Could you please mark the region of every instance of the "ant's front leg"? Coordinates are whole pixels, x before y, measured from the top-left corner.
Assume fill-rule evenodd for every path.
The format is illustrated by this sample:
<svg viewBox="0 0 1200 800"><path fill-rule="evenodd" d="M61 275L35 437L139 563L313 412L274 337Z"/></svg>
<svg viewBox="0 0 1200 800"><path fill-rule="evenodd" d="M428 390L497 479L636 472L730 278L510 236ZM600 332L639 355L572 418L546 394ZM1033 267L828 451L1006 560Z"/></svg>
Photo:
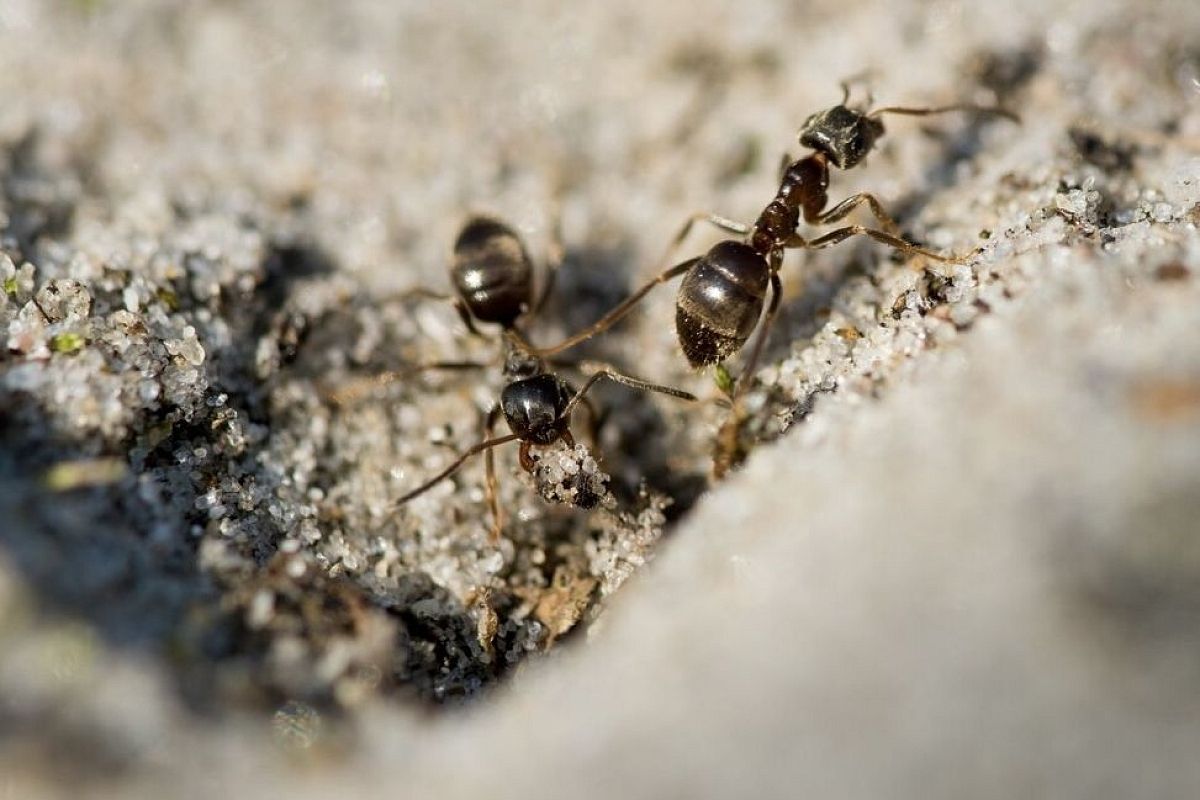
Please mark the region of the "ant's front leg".
<svg viewBox="0 0 1200 800"><path fill-rule="evenodd" d="M531 453L531 442L525 441L521 441L519 449L519 461L520 465L526 472L533 473L535 469L535 461Z"/></svg>
<svg viewBox="0 0 1200 800"><path fill-rule="evenodd" d="M607 418L608 408L601 412L589 398L583 397L580 403L588 415L587 426L587 438L593 448L598 446L600 428ZM586 374L585 369L595 363L551 359L548 363L553 367L571 369ZM570 387L573 394L576 390Z"/></svg>
<svg viewBox="0 0 1200 800"><path fill-rule="evenodd" d="M853 195L827 210L815 215L809 215L806 211L805 218L807 223L824 225L834 223L848 216L855 208L864 203L868 205L871 212L887 234L900 238L901 234L898 224L894 220L884 209L878 199L872 193L862 192Z"/></svg>
<svg viewBox="0 0 1200 800"><path fill-rule="evenodd" d="M977 250L965 255L943 254L928 250L889 233L856 225L838 229L800 245L809 249L823 249L839 243L854 236L864 235L909 255L920 255L940 262L953 263L964 263L979 251Z"/></svg>

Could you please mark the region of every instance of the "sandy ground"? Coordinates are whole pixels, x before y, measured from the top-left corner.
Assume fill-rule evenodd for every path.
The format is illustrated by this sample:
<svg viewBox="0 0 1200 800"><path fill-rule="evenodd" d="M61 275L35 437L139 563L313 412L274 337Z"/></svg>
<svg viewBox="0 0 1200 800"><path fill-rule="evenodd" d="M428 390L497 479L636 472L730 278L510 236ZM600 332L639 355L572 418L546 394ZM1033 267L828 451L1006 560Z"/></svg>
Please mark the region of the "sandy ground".
<svg viewBox="0 0 1200 800"><path fill-rule="evenodd" d="M1200 8L1193 3L610 3L563 11L557 3L0 2L0 587L0 798L73 796L794 797L1186 797L1200 785L1200 193ZM885 104L1002 103L1023 123L965 115L887 120L887 134L865 164L833 177L831 199L874 191L911 238L942 252L977 253L961 266L903 257L863 240L786 258L782 309L746 403L746 466L714 484L710 460L725 411L711 372L689 371L674 338L673 288L654 291L630 318L579 352L701 396L696 405L605 386L594 395L603 420L593 438L576 418L577 437L607 481L596 509L573 508L579 454L560 446L541 451L537 477L519 471L514 445L497 451L503 536L491 539L483 465L477 461L400 510L393 501L480 439L482 418L503 386L496 337L469 337L449 304L405 290L446 291L449 243L469 213L497 214L519 231L540 270L559 239L566 253L549 307L528 325L533 340L549 344L591 322L659 269L664 248L689 213L707 211L750 222L771 197L801 121L839 100L839 80L866 72L853 101ZM405 365L461 358L488 362L483 370L411 373ZM699 254L721 234L698 228L675 257Z"/></svg>

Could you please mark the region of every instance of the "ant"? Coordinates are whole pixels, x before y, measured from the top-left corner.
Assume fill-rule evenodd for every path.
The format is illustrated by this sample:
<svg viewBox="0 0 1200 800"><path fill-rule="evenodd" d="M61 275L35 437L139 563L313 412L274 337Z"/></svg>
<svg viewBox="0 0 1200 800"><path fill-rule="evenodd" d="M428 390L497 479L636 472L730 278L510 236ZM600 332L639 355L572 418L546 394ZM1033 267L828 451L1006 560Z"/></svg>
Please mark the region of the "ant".
<svg viewBox="0 0 1200 800"><path fill-rule="evenodd" d="M554 346L532 351L538 357L548 357L570 348L614 325L656 286L683 275L676 299L676 333L691 368L717 365L719 383L730 383L722 362L742 349L757 326L760 331L746 359L742 375L752 377L781 300L779 272L785 251L795 249L819 250L858 236L866 236L907 255L920 255L940 262L961 263L971 257L937 253L903 239L898 226L873 194L861 191L827 209L831 169L850 170L861 162L884 134L883 115L927 116L959 110L994 115L1020 122L1018 116L1002 108L962 103L938 107L884 107L868 110L849 106L849 82L842 82L842 102L808 117L798 132L799 145L813 151L793 161L786 154L781 165L779 189L752 226L703 212L689 217L668 247L664 262L700 220L738 236L713 245L703 256L689 258L664 270L590 326ZM745 456L736 450L740 418L738 400L749 378L729 389L734 411L721 432L713 471L718 478ZM863 203L870 209L881 229L849 224L809 240L797 232L801 220L810 225L828 225L842 220Z"/></svg>
<svg viewBox="0 0 1200 800"><path fill-rule="evenodd" d="M531 448L551 445L561 440L571 448L576 445L570 429L571 415L581 403L589 409L594 429L597 417L585 395L602 378L636 389L659 393L689 401L698 399L686 391L641 380L600 362L556 362L552 365L592 371L578 391L551 370L552 364L539 356L521 331L521 323L531 321L546 304L562 254L556 242L547 261L547 278L535 303L533 288L533 263L519 236L505 223L492 217L473 216L462 226L454 245L450 272L455 294L453 304L471 333L483 337L475 323L497 324L501 332L504 385L499 400L485 416L483 440L466 450L440 472L399 498L394 505L400 507L457 472L469 459L481 453L485 455L486 495L492 519L492 541L499 540L503 522L497 495L493 447L519 440L519 463L524 470L533 474L537 463ZM456 361L418 364L412 370L388 372L337 391L332 398L339 406L359 394L364 386L388 382L411 372L432 369L465 369L490 366L482 362ZM575 485L575 505L593 507L601 497L582 482ZM493 437L494 426L502 415L512 433ZM408 293L450 299L423 289Z"/></svg>

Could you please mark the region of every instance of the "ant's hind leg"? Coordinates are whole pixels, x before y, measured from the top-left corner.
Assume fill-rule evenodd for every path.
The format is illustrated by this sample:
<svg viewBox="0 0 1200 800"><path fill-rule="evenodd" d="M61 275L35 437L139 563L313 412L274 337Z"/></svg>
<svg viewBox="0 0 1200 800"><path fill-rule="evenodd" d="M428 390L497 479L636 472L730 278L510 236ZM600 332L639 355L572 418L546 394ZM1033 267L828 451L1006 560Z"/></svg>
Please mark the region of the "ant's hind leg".
<svg viewBox="0 0 1200 800"><path fill-rule="evenodd" d="M943 254L928 250L886 232L855 225L841 228L807 242L804 246L810 249L822 249L839 243L854 236L864 235L909 255L920 255L937 261L951 263L965 263L975 252L965 255Z"/></svg>
<svg viewBox="0 0 1200 800"><path fill-rule="evenodd" d="M741 445L740 435L744 414L740 399L753 379L764 345L777 314L781 298L782 288L778 273L781 256L777 253L772 257L771 290L772 295L768 307L759 324L759 332L740 376L732 392L732 410L718 432L713 461L713 474L716 479L721 480L729 470L742 462L747 454Z"/></svg>
<svg viewBox="0 0 1200 800"><path fill-rule="evenodd" d="M842 220L861 204L866 203L884 231L892 236L900 238L900 231L899 227L892 217L886 212L877 198L872 193L862 192L851 196L825 211L814 215L805 214L805 221L811 224L829 224Z"/></svg>
<svg viewBox="0 0 1200 800"><path fill-rule="evenodd" d="M455 298L451 295L434 290L422 287L415 287L394 292L383 298L380 302L387 302L404 301L410 299L422 299L440 301L451 301Z"/></svg>
<svg viewBox="0 0 1200 800"><path fill-rule="evenodd" d="M470 334L478 338L488 338L476 326L474 320L469 311L464 301L460 298L453 299L453 307Z"/></svg>
<svg viewBox="0 0 1200 800"><path fill-rule="evenodd" d="M401 506L427 491L457 471L467 460L476 455L486 452L495 447L519 439L514 433L503 436L484 440L463 452L449 465L436 475L428 480L423 484L405 494L394 503L394 507Z"/></svg>
<svg viewBox="0 0 1200 800"><path fill-rule="evenodd" d="M556 345L544 348L528 348L531 354L545 358L566 350L606 330L621 319L646 295L657 286L670 280L684 273L700 259L692 258L671 267L649 281L594 323L581 331Z"/></svg>
<svg viewBox="0 0 1200 800"><path fill-rule="evenodd" d="M672 259L672 255L687 237L697 222L706 222L726 232L743 236L749 233L750 226L718 215L703 212L690 215L672 239L658 264L669 263Z"/></svg>
<svg viewBox="0 0 1200 800"><path fill-rule="evenodd" d="M732 399L736 407L738 398L744 393L746 387L752 380L767 338L777 314L780 305L782 286L777 270L779 265L773 265L770 282L771 298L767 309L760 322L758 335L748 356L740 378L737 382Z"/></svg>
<svg viewBox="0 0 1200 800"><path fill-rule="evenodd" d="M657 286L684 273L700 259L696 257L686 260L668 268L649 281L594 323L581 331L556 345L544 348L529 348L532 354L545 358L566 350L606 330L625 316L646 295ZM701 213L690 216L670 244L660 263L666 263L674 251L690 232L696 222L705 221L723 230L740 235L745 235L751 230L749 226L713 214Z"/></svg>

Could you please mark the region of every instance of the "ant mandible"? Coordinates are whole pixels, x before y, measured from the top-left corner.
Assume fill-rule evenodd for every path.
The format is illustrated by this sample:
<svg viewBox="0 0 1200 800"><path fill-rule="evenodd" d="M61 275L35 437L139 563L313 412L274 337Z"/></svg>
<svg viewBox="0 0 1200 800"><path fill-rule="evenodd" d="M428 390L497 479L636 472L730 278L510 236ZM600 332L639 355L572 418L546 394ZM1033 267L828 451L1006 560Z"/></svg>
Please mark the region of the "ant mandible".
<svg viewBox="0 0 1200 800"><path fill-rule="evenodd" d="M943 255L902 239L898 226L873 194L861 191L827 209L831 168L851 170L869 154L885 131L881 118L885 115L925 116L955 111L966 111L1001 116L1019 123L1019 117L1005 109L964 103L937 107L883 107L872 110L849 107L849 84L842 83L843 96L840 104L809 116L798 133L799 144L813 152L796 160L783 159L779 189L751 226L708 213L691 215L671 242L664 262L699 220L741 237L724 240L711 247L703 256L690 258L666 269L586 329L552 347L533 350L538 357L548 357L568 349L614 325L655 287L683 274L676 301L676 333L684 354L692 368L717 365L741 350L756 327L760 330L745 363L742 375L732 393L735 412L723 431L723 443L714 467L719 477L730 464L738 423L738 399L755 370L781 299L780 269L785 251L793 249L818 250L861 234L908 255L920 255L937 261L961 263L970 256ZM840 221L865 203L882 229L849 224L808 240L796 231L801 221L811 225L827 225Z"/></svg>
<svg viewBox="0 0 1200 800"><path fill-rule="evenodd" d="M492 541L500 537L503 520L498 500L493 448L514 441L520 441L519 459L522 469L532 473L537 465L531 448L563 441L572 448L576 444L570 430L571 415L579 404L589 405L585 394L601 379L690 401L697 398L688 392L634 378L598 361L557 364L592 372L578 391L549 369L551 364L536 354L519 327L534 317L545 306L562 255L556 243L547 264L547 276L537 301L533 302L533 263L519 237L506 223L492 217L474 216L463 225L454 245L450 273L455 292L454 304L471 333L482 336L475 322L499 325L502 337L501 355L506 383L499 399L485 417L483 440L462 453L443 470L396 500L395 507L402 506L455 473L471 458L483 452L485 460L487 500L492 518ZM435 369L464 369L490 366L485 362L451 361L415 365L410 370L392 371L346 387L332 396L335 402L343 405L367 387L395 380L411 372ZM595 503L599 497L578 486L575 504L586 507ZM502 415L512 433L495 437L492 430ZM448 299L424 289L409 293Z"/></svg>

